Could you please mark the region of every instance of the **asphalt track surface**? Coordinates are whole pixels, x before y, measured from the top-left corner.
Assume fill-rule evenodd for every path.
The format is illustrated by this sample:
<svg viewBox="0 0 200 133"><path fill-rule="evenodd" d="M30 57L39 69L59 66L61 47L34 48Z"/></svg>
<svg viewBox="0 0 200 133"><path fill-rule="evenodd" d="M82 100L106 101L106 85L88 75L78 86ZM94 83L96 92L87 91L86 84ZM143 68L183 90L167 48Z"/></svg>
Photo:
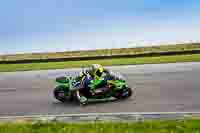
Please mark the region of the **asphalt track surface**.
<svg viewBox="0 0 200 133"><path fill-rule="evenodd" d="M61 103L53 98L54 79L59 76L70 75L75 75L81 70L79 69L51 70L21 72L8 72L0 73L0 116L25 115L39 115L73 113L93 113L130 112L155 112L196 111L200 111L200 63L196 62L191 63L162 64L137 65L135 66L119 66L107 67L115 72L120 72L127 78L130 86L136 90L136 97L133 96L126 100L120 101L101 103L95 103L82 107L74 103Z"/></svg>

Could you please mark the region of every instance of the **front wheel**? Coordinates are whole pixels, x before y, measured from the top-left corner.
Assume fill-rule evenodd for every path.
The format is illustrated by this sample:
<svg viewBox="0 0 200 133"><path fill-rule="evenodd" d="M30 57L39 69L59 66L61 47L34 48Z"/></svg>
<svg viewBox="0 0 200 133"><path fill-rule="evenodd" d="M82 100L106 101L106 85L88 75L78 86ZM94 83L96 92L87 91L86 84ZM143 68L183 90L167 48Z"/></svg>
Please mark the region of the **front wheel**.
<svg viewBox="0 0 200 133"><path fill-rule="evenodd" d="M128 88L120 90L116 93L115 97L118 99L124 99L129 97L132 96L132 89L131 88Z"/></svg>

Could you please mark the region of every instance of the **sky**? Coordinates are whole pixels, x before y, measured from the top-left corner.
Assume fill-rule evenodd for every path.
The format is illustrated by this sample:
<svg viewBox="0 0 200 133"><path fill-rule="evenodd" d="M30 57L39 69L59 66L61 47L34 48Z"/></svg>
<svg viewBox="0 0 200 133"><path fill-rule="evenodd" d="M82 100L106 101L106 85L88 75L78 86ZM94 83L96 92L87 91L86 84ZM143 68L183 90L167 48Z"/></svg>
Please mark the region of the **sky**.
<svg viewBox="0 0 200 133"><path fill-rule="evenodd" d="M0 54L6 54L46 52L51 52L77 50L107 48L133 47L140 46L145 46L168 43L194 41L199 41L200 25L200 0L28 0L6 0L0 2Z"/></svg>

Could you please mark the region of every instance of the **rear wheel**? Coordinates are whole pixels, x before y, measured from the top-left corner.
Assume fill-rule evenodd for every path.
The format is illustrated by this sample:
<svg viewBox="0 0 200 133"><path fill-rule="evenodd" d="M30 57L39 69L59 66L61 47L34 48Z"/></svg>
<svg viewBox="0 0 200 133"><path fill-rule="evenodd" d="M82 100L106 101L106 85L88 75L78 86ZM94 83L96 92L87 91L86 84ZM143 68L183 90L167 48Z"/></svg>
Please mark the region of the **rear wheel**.
<svg viewBox="0 0 200 133"><path fill-rule="evenodd" d="M67 90L63 89L65 88L60 87L56 87L54 90L54 97L58 100L62 102L68 101L72 101L73 99L74 98L70 95L66 93L70 93L65 91Z"/></svg>

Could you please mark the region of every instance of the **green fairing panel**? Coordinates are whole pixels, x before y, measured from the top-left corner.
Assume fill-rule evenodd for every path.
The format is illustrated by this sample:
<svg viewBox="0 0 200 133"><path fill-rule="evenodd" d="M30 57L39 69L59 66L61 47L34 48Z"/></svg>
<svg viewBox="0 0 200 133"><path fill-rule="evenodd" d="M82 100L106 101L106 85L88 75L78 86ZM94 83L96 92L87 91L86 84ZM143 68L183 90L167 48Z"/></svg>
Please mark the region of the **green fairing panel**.
<svg viewBox="0 0 200 133"><path fill-rule="evenodd" d="M106 82L102 79L99 79L90 81L92 83L90 85L91 89L94 89L102 87L105 83Z"/></svg>
<svg viewBox="0 0 200 133"><path fill-rule="evenodd" d="M69 79L66 77L58 77L60 78L56 78L56 82L60 83L65 84L69 83Z"/></svg>
<svg viewBox="0 0 200 133"><path fill-rule="evenodd" d="M57 86L59 86L63 88L69 88L71 86L68 84L58 83L57 81Z"/></svg>
<svg viewBox="0 0 200 133"><path fill-rule="evenodd" d="M70 86L70 84L68 83L64 83L66 84L62 83L56 82L57 86L56 84L56 89L59 90L63 90L64 91L66 96L70 95L70 90L69 92Z"/></svg>
<svg viewBox="0 0 200 133"><path fill-rule="evenodd" d="M68 78L66 77L58 77L57 79L56 77L56 82L57 86L61 86L59 87L64 88L66 89L67 87L67 90L70 86L70 83Z"/></svg>
<svg viewBox="0 0 200 133"><path fill-rule="evenodd" d="M115 86L114 89L119 90L117 89L121 89L124 85L127 86L126 82L118 80L113 80L108 83L115 85L113 86Z"/></svg>

